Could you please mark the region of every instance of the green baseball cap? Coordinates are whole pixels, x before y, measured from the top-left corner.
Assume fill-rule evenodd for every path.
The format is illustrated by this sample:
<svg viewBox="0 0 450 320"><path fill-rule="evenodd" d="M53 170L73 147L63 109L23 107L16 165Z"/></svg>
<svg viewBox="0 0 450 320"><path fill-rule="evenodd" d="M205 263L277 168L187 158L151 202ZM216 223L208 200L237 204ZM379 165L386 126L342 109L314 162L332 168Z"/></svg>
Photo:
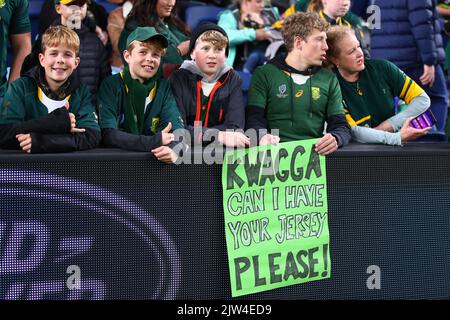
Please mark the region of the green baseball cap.
<svg viewBox="0 0 450 320"><path fill-rule="evenodd" d="M153 27L138 27L128 36L126 44L127 49L133 41L145 41L152 38L159 38L163 44L164 48L168 48L168 42L167 38L163 35L157 32L155 28Z"/></svg>

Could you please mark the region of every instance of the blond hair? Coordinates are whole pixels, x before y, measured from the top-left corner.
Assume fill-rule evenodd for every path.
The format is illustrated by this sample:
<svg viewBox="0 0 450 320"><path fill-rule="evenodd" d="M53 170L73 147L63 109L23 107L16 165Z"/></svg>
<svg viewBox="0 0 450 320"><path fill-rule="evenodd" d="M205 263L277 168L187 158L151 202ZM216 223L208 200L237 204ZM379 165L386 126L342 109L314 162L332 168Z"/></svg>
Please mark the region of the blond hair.
<svg viewBox="0 0 450 320"><path fill-rule="evenodd" d="M47 48L54 47L60 47L62 46L74 51L78 55L80 45L80 41L78 36L76 32L65 26L50 26L44 33L42 37L41 46L41 50L43 54Z"/></svg>
<svg viewBox="0 0 450 320"><path fill-rule="evenodd" d="M328 48L327 53L327 57L332 57L336 58L340 55L341 51L341 48L339 44L346 36L351 35L355 36L355 31L349 27L347 26L333 26L328 30L327 35L327 42Z"/></svg>
<svg viewBox="0 0 450 320"><path fill-rule="evenodd" d="M198 41L210 42L214 47L221 49L224 48L228 45L228 40L226 36L225 36L220 32L216 30L208 30L203 33L197 38L196 43L197 45Z"/></svg>
<svg viewBox="0 0 450 320"><path fill-rule="evenodd" d="M294 38L299 36L302 40L306 41L309 36L313 33L314 29L321 31L327 31L329 26L328 22L320 18L318 14L311 12L306 13L300 12L292 15L288 16L284 22L281 30L284 41L286 47L288 52L292 51L294 46Z"/></svg>

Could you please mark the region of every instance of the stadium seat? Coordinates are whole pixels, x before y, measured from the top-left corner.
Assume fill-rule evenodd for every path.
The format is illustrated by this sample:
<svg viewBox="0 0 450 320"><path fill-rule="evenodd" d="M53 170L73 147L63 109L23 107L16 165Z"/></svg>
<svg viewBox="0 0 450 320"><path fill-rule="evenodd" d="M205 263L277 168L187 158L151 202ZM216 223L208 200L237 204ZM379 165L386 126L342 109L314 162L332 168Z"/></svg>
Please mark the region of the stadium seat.
<svg viewBox="0 0 450 320"><path fill-rule="evenodd" d="M115 8L119 7L119 5L114 3L112 3L105 1L96 1L99 5L103 6L108 13L115 9Z"/></svg>
<svg viewBox="0 0 450 320"><path fill-rule="evenodd" d="M202 2L194 0L190 0L188 1L177 1L177 7L178 7L177 11L177 15L182 21L186 21L185 18L185 13L187 8L194 6L204 6L208 5L204 2Z"/></svg>
<svg viewBox="0 0 450 320"><path fill-rule="evenodd" d="M29 16L33 17L38 16L39 16L41 9L42 6L44 2L44 0L29 0Z"/></svg>
<svg viewBox="0 0 450 320"><path fill-rule="evenodd" d="M225 10L224 8L213 5L206 5L202 6L193 6L186 8L185 15L185 21L188 26L192 30L198 25L203 22L212 22L217 23L218 19L219 13Z"/></svg>
<svg viewBox="0 0 450 320"><path fill-rule="evenodd" d="M31 31L32 35L31 36L32 42L34 42L38 34L39 24L39 17L41 10L41 8L44 2L43 0L29 0L29 15L31 26Z"/></svg>

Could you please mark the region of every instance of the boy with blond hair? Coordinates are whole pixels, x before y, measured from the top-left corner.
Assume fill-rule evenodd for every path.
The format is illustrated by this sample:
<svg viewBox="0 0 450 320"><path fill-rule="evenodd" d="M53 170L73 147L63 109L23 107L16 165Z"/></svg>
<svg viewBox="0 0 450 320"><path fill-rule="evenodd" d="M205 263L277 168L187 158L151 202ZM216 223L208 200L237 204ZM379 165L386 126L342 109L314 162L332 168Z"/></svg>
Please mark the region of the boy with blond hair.
<svg viewBox="0 0 450 320"><path fill-rule="evenodd" d="M221 144L231 147L243 147L249 144L249 139L243 133L225 130L233 130L244 129L245 109L241 87L241 80L236 72L224 62L228 53L228 37L222 28L212 23L205 23L198 26L192 33L189 49L191 60L185 61L178 71L174 72L169 80L179 108L185 124L191 135L191 140L201 141L204 134L208 131L209 136L215 136Z"/></svg>
<svg viewBox="0 0 450 320"><path fill-rule="evenodd" d="M0 148L14 149L19 148L27 153L50 152L63 152L90 149L96 147L100 141L100 132L96 118L95 109L91 102L91 96L85 85L80 83L74 72L79 64L78 52L80 43L77 34L65 26L55 26L48 29L43 35L41 52L39 56L39 66L35 66L22 77L12 83L6 94L0 109Z"/></svg>
<svg viewBox="0 0 450 320"><path fill-rule="evenodd" d="M58 25L63 25L75 31L79 38L80 42L79 54L80 60L80 64L78 68L77 74L79 78L88 88L93 97L94 105L95 103L95 97L103 80L111 74L111 69L107 49L95 32L91 31L88 26L84 23L87 10L87 0L54 0L55 5L55 9L59 16L52 24L53 26ZM28 56L22 68L22 73L26 72L31 68L39 63L37 57L40 52L41 42L40 36L34 44L32 54Z"/></svg>
<svg viewBox="0 0 450 320"><path fill-rule="evenodd" d="M176 156L170 146L175 136L169 131L183 128L183 123L170 87L167 81L158 77L158 71L162 57L168 45L168 40L153 27L138 27L127 38L126 49L123 54L128 65L121 73L108 77L101 86L97 98L100 125L102 129L103 141L105 146L137 151L151 152L161 161L168 163L176 162Z"/></svg>

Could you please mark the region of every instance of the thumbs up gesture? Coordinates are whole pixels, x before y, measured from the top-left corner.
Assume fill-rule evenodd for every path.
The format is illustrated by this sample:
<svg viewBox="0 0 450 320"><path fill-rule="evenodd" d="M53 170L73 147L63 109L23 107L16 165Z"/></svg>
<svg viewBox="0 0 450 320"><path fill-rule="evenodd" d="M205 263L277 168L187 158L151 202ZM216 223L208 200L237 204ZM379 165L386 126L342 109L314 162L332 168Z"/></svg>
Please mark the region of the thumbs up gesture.
<svg viewBox="0 0 450 320"><path fill-rule="evenodd" d="M162 130L162 145L166 145L173 141L174 141L175 137L174 134L170 133L172 126L171 122L169 122L167 126Z"/></svg>

